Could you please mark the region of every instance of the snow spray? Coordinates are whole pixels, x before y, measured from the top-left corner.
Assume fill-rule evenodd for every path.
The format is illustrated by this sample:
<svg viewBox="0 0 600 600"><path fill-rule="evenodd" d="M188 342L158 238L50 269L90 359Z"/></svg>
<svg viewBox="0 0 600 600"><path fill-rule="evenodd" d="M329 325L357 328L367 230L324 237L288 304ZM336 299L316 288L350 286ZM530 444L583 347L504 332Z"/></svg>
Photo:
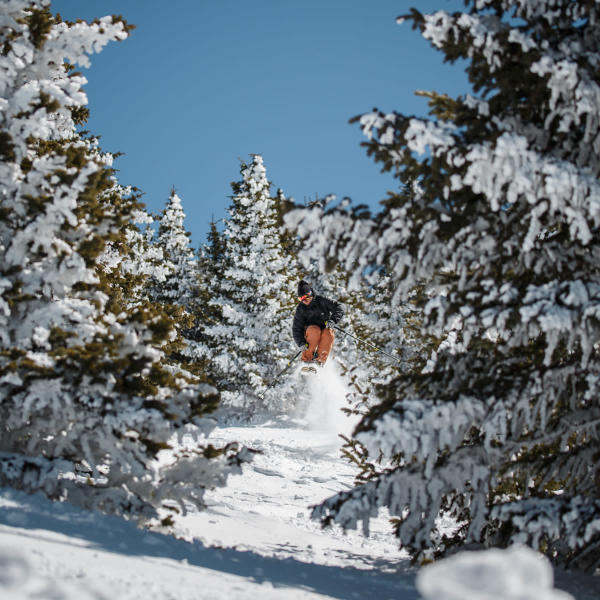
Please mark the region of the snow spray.
<svg viewBox="0 0 600 600"><path fill-rule="evenodd" d="M346 415L341 409L347 406L346 396L349 391L334 362L331 360L314 375L306 377L306 383L310 398L305 419L311 429L330 433L340 443L339 434L349 436L354 428L356 419Z"/></svg>

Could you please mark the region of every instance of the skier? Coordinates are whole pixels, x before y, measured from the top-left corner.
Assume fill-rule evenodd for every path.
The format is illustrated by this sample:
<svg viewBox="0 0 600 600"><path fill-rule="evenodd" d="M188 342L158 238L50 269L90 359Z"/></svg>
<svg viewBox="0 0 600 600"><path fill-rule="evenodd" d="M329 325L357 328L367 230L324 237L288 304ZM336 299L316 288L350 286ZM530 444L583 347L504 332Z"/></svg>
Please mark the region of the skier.
<svg viewBox="0 0 600 600"><path fill-rule="evenodd" d="M293 337L299 347L306 347L301 357L302 361L309 363L315 361L321 366L325 364L334 342L334 326L343 317L343 310L340 304L319 295L314 295L311 285L302 279L298 285L298 297L299 303L296 309L293 324Z"/></svg>

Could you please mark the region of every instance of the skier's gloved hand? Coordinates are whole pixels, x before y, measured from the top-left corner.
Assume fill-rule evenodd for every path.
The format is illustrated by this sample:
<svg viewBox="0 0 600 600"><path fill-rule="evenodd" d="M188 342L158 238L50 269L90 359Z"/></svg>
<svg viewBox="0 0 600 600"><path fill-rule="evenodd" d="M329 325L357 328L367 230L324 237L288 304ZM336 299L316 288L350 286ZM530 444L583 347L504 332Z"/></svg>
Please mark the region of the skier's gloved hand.
<svg viewBox="0 0 600 600"><path fill-rule="evenodd" d="M333 330L335 326L335 322L331 320L327 320L326 322L325 320L325 327L330 330Z"/></svg>

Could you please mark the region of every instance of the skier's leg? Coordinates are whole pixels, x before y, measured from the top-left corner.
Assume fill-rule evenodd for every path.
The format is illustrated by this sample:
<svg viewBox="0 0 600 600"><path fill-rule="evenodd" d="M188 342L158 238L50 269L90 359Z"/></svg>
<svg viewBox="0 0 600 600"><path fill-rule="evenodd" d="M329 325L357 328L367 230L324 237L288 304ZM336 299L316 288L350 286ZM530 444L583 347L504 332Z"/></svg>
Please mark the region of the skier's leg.
<svg viewBox="0 0 600 600"><path fill-rule="evenodd" d="M318 356L317 361L324 365L332 348L334 340L334 332L330 329L323 329L320 335L320 340L318 344Z"/></svg>
<svg viewBox="0 0 600 600"><path fill-rule="evenodd" d="M308 348L302 353L301 359L306 362L311 362L313 359L313 355L318 346L321 333L320 327L315 325L311 325L306 329L305 334L305 338L308 344Z"/></svg>

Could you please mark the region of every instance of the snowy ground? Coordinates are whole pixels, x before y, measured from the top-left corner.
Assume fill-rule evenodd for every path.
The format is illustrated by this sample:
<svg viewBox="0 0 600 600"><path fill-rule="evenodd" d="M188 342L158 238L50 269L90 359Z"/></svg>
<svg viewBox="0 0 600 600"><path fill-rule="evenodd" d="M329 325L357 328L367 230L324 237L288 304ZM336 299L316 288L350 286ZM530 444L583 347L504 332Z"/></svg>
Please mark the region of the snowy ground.
<svg viewBox="0 0 600 600"><path fill-rule="evenodd" d="M323 530L309 519L310 506L353 484L353 469L340 458L338 432L348 432L351 425L338 409L343 399L343 391L334 373L329 372L318 384L317 400L325 395L329 402L317 402L309 413L313 421L270 422L246 427L219 427L214 434L215 442L239 441L261 452L244 470L244 474L231 478L227 487L208 493L208 510L179 518L175 537L139 530L130 522L7 490L0 490L0 599L125 600L308 599L336 598L340 599L417 600L416 572L390 536L390 527L384 514L372 522L368 540L356 532L345 534L337 529ZM578 600L600 599L598 578L560 575L558 585ZM548 594L531 595L531 600L559 597Z"/></svg>

